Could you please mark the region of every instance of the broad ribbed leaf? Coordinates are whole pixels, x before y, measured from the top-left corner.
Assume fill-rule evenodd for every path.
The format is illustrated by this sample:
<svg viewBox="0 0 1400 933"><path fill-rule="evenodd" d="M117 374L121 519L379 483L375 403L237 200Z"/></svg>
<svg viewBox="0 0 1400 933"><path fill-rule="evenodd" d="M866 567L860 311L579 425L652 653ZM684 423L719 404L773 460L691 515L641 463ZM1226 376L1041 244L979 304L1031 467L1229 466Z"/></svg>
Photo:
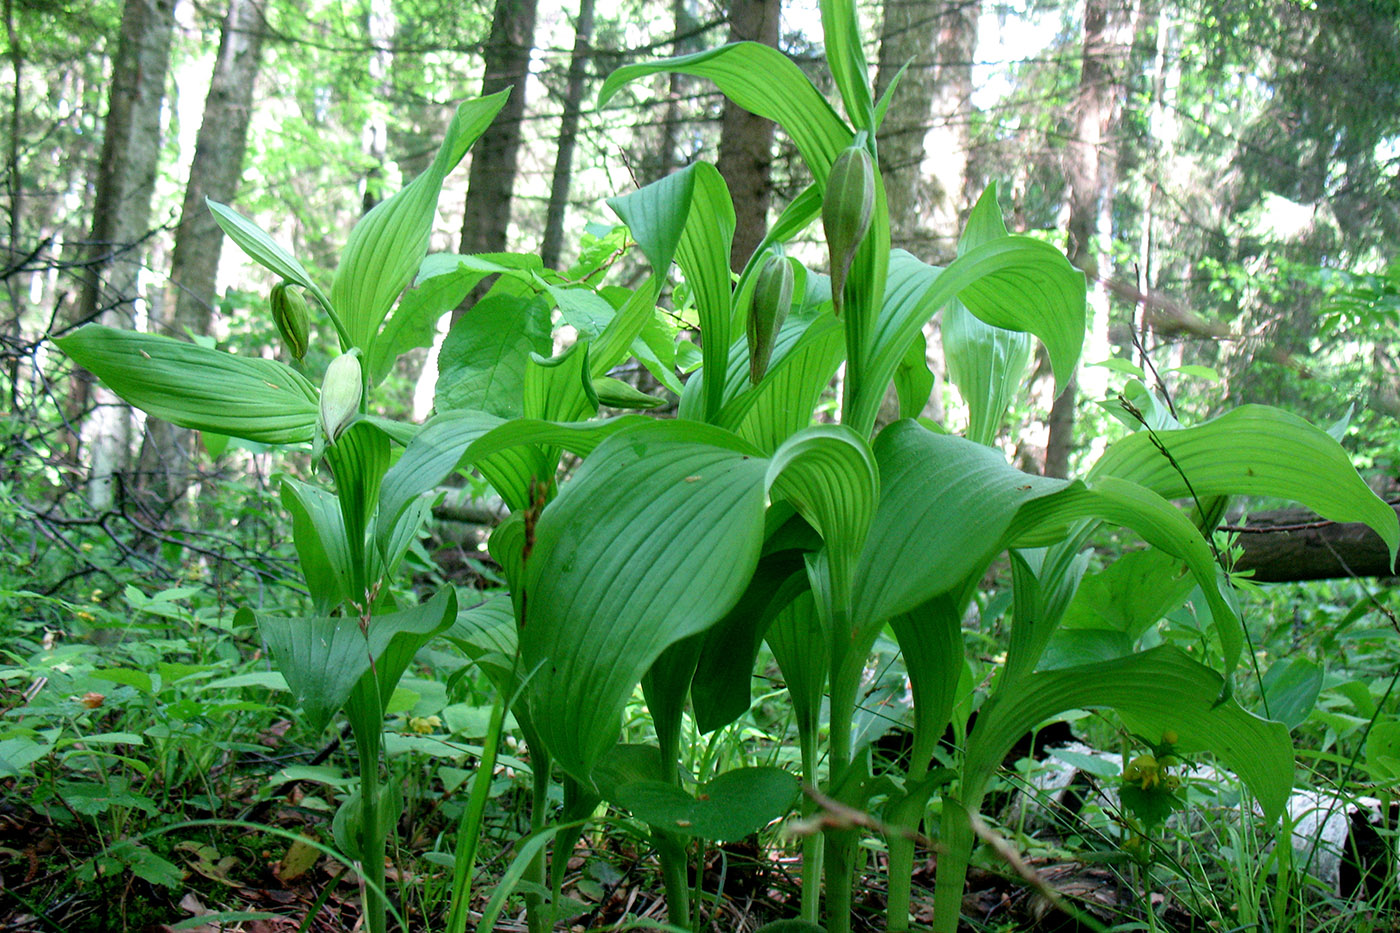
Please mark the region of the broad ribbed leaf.
<svg viewBox="0 0 1400 933"><path fill-rule="evenodd" d="M779 123L793 140L817 182L823 184L833 159L852 141L853 134L822 95L794 62L774 48L755 42L742 42L694 54L627 66L614 71L604 83L598 98L601 109L624 84L648 75L672 72L708 78L733 102L751 112Z"/></svg>
<svg viewBox="0 0 1400 933"><path fill-rule="evenodd" d="M369 353L384 319L400 293L409 285L426 253L442 182L493 120L511 92L507 89L492 95L464 102L459 106L432 165L395 195L379 204L357 222L347 242L331 288L331 299L345 326L352 345Z"/></svg>
<svg viewBox="0 0 1400 933"><path fill-rule="evenodd" d="M1008 465L1000 452L955 436L935 434L907 419L888 426L875 442L874 453L880 468L881 500L857 570L854 610L860 625L870 627L961 585L970 574L976 573L1005 546L1006 535L1022 504L1065 490L1067 482L1023 473Z"/></svg>
<svg viewBox="0 0 1400 933"><path fill-rule="evenodd" d="M255 614L245 607L238 615L247 621L255 621L311 730L318 733L346 702L360 677L370 670L373 658L383 703L387 701L413 654L437 633L447 628L456 616L455 591L446 586L428 602L405 611L372 617L367 639L356 619L348 617L285 618Z"/></svg>
<svg viewBox="0 0 1400 933"><path fill-rule="evenodd" d="M668 645L702 631L722 618L743 592L756 563L763 538L765 460L731 434L695 422L648 422L622 431L600 444L539 518L533 551L526 564L524 594L516 592L517 606L526 598L521 645L526 668L535 671L529 690L531 716L560 766L581 781L588 782L593 766L618 736L621 712L639 679Z"/></svg>
<svg viewBox="0 0 1400 933"><path fill-rule="evenodd" d="M558 356L546 357L541 354L533 354L527 363L522 393L524 414L526 418L566 423L579 421L597 413L599 402L590 373L588 342L579 341L572 344Z"/></svg>
<svg viewBox="0 0 1400 933"><path fill-rule="evenodd" d="M1296 501L1334 522L1364 522L1386 542L1393 566L1400 541L1400 523L1393 509L1371 491L1357 473L1344 449L1329 434L1280 409L1248 404L1205 423L1187 429L1136 433L1111 445L1091 471L1089 477L1115 476L1138 483L1169 499L1189 497L1193 488L1197 496L1244 495L1276 497ZM1154 439L1162 444L1176 462L1177 467L1155 447Z"/></svg>
<svg viewBox="0 0 1400 933"><path fill-rule="evenodd" d="M870 385L886 385L913 336L934 313L956 297L977 317L992 326L1035 334L1047 349L1058 384L1062 386L1073 371L1084 340L1086 287L1083 274L1074 268L1060 251L1045 242L1011 235L970 249L944 270L926 264L898 249L891 256L883 303L875 324L866 376ZM867 408L878 407L880 393L873 393L862 403Z"/></svg>
<svg viewBox="0 0 1400 933"><path fill-rule="evenodd" d="M852 577L880 497L880 477L873 453L866 441L845 425L816 425L796 433L775 451L768 467L766 483L773 498L784 498L822 535L831 569L833 596L839 609L848 610Z"/></svg>
<svg viewBox="0 0 1400 933"><path fill-rule="evenodd" d="M317 612L326 616L350 594L355 575L351 569L351 556L346 538L343 518L337 498L327 491L283 475L281 486L281 501L292 517L293 537L301 569Z"/></svg>
<svg viewBox="0 0 1400 933"><path fill-rule="evenodd" d="M980 788L1018 738L1042 722L1070 709L1108 707L1123 713L1133 731L1153 739L1170 730L1179 736L1178 747L1187 753L1207 749L1244 780L1258 800L1268 821L1277 819L1293 786L1293 755L1287 728L1281 723L1263 720L1245 711L1233 701L1217 702L1224 686L1220 675L1195 661L1174 646L1164 646L1137 655L1083 666L1038 672L1019 681L1016 690L985 703L969 741L965 770L970 783Z"/></svg>
<svg viewBox="0 0 1400 933"><path fill-rule="evenodd" d="M693 170L683 170L671 174L635 191L609 199L607 203L622 220L652 266L653 272L663 279L668 275L683 233L695 185L696 175Z"/></svg>
<svg viewBox="0 0 1400 933"><path fill-rule="evenodd" d="M90 324L54 342L76 362L91 371L122 399L153 416L193 430L208 431L262 443L289 444L311 440L319 411L319 394L312 382L282 363L259 358L247 358L166 337Z"/></svg>
<svg viewBox="0 0 1400 933"><path fill-rule="evenodd" d="M812 411L840 362L844 347L844 338L840 322L829 313L811 322L790 321L781 330L775 345L773 361L759 385L743 390L723 407L718 423L732 430L763 451L771 453L790 436L810 423ZM747 351L731 358L728 385L744 387L748 384L743 375L747 367Z"/></svg>
<svg viewBox="0 0 1400 933"><path fill-rule="evenodd" d="M856 128L875 133L876 121L868 66L861 41L861 31L854 3L850 0L823 0L821 7L823 33L826 44L826 62L840 94L848 116Z"/></svg>
<svg viewBox="0 0 1400 933"><path fill-rule="evenodd" d="M799 734L809 736L814 742L820 722L829 664L829 634L817 609L815 599L809 588L802 586L796 596L773 620L765 636L788 689ZM805 775L804 779L814 784L817 775Z"/></svg>
<svg viewBox="0 0 1400 933"><path fill-rule="evenodd" d="M725 382L713 376L723 374L734 336L731 332L732 296L729 259L735 224L734 209L727 186L716 168L708 162L696 162L684 170L696 174L682 235L676 250L676 259L692 292L699 319L705 371L713 375L706 385L705 421L713 421L719 411Z"/></svg>
<svg viewBox="0 0 1400 933"><path fill-rule="evenodd" d="M954 298L943 310L941 328L949 379L958 389L969 410L969 426L966 436L980 443L992 444L1006 411L1020 385L1030 359L1031 339L1027 333L992 327L971 314L961 302ZM987 188L974 206L958 244L959 256L977 246L1009 236L996 201L996 187L994 183Z"/></svg>
<svg viewBox="0 0 1400 933"><path fill-rule="evenodd" d="M351 554L350 569L358 576L357 587L346 594L358 602L366 597L363 588L369 586L372 580L361 575L373 571L366 559L365 546L379 495L379 490L390 460L390 438L373 423L363 420L355 423L326 451L326 457L336 481L336 495L343 515L345 532Z"/></svg>
<svg viewBox="0 0 1400 933"><path fill-rule="evenodd" d="M206 198L206 203L222 230L252 259L289 282L309 290L330 313L339 330L340 324L329 299L298 260L289 252L279 245L254 222L230 207Z"/></svg>
<svg viewBox="0 0 1400 933"><path fill-rule="evenodd" d="M538 446L557 446L581 456L589 454L605 438L629 426L649 422L641 416L625 416L607 421L565 424L528 420L505 421L482 411L452 411L433 416L409 444L402 457L386 472L380 491L379 531L381 540L403 509L414 499L438 487L456 468L491 463L497 478L514 491L524 487L531 476L552 481L554 476L542 477L530 472L538 462Z"/></svg>
<svg viewBox="0 0 1400 933"><path fill-rule="evenodd" d="M928 766L950 720L956 697L956 690L964 661L960 608L952 597L945 594L934 598L910 611L893 616L889 622L903 655L912 693L914 720L911 774L921 775Z"/></svg>

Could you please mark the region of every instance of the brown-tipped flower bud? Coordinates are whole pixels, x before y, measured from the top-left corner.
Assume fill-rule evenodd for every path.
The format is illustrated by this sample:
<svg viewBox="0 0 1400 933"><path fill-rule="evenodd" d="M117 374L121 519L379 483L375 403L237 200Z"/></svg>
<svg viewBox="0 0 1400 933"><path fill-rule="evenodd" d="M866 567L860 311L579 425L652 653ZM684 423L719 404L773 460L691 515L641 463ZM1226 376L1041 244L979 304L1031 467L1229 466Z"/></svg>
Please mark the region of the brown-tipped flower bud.
<svg viewBox="0 0 1400 933"><path fill-rule="evenodd" d="M301 360L307 352L309 336L309 310L305 299L299 291L290 288L283 282L278 284L272 289L270 300L274 321L285 345L294 359Z"/></svg>
<svg viewBox="0 0 1400 933"><path fill-rule="evenodd" d="M791 262L784 258L770 257L762 268L756 281L747 322L746 334L749 352L751 383L756 385L762 378L768 367L777 334L791 307L795 282Z"/></svg>
<svg viewBox="0 0 1400 933"><path fill-rule="evenodd" d="M331 361L326 371L321 390L320 407L321 426L328 444L332 444L357 415L363 388L361 367L356 348Z"/></svg>
<svg viewBox="0 0 1400 933"><path fill-rule="evenodd" d="M873 160L865 147L853 146L844 150L831 166L822 207L822 219L830 254L830 271L833 296L838 312L841 305L841 296L849 270L859 247L868 232L874 211L875 191L875 169Z"/></svg>

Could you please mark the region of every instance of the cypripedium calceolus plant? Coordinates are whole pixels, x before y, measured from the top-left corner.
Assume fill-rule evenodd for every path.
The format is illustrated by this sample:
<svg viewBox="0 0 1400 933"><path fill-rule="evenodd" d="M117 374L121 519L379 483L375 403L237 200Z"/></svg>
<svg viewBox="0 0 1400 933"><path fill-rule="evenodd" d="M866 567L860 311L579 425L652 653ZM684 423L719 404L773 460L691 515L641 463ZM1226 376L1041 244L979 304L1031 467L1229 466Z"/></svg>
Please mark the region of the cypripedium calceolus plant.
<svg viewBox="0 0 1400 933"><path fill-rule="evenodd" d="M530 257L427 256L367 249L369 238L402 228L370 213L356 229L329 292L243 217L216 206L223 227L248 253L309 294L332 321L344 352L358 351L366 391L489 271L503 277L446 338L434 415L424 426L389 426L360 411L348 421L321 414L316 387L289 367L139 335L87 327L61 345L138 407L187 426L273 443L325 442L337 495L286 478L283 487L308 581L325 618L257 621L309 715L326 716L341 704L379 729L381 704L414 646L444 629L492 678L527 744L535 785L535 827L477 927L488 930L516 878L528 878L531 930L549 930L565 864L584 822L604 799L647 825L661 860L671 925L694 928L686 864L702 841L741 838L799 806L820 831L805 837L801 915L785 927L848 931L863 824L889 828L889 930L908 930L914 837L938 793L935 930L955 931L977 811L1005 753L1030 728L1072 709L1113 708L1136 735L1171 735L1183 755L1209 751L1246 781L1267 819L1280 815L1293 775L1288 729L1240 708L1230 688L1244 640L1234 595L1207 538L1227 496L1264 495L1293 499L1333 520L1366 522L1396 551L1400 526L1328 434L1278 409L1249 405L1197 426L1181 426L1142 385L1130 386L1134 432L1112 444L1080 479L1025 474L992 445L1039 339L1060 386L1073 374L1085 336L1085 279L1052 244L1008 233L990 189L969 215L956 260L940 269L892 246L877 143L887 99L874 100L852 2L823 0L826 51L844 118L789 58L750 42L618 70L603 84L603 102L630 81L666 71L708 78L736 104L780 124L814 179L785 209L736 281L728 266L736 215L716 167L702 161L608 202L652 272L636 289L600 286L605 260L557 276ZM456 616L449 592L410 609L383 606L379 581L392 570L442 480L467 467L479 471L512 510L489 540L510 592ZM697 775L681 773L683 715L710 734L747 711L756 654L766 640L793 698L804 780L849 812L880 808L874 824L818 812L793 775L768 766ZM1146 544L1120 582L1184 599L1198 587L1219 662L1215 668L1170 645L1137 650L1159 614L1059 629L1088 570L1087 539L1104 523L1134 533ZM1007 653L953 768L932 768L935 747L970 686L960 624L991 561L1008 553L1014 590ZM882 632L898 641L912 686L913 751L903 771L873 774L870 751L852 731L863 668ZM932 388L922 327L939 313L950 377L970 411L966 437L918 419ZM432 206L442 176L494 112L490 100L465 104L433 169L390 202ZM598 417L599 407L645 409L662 404L607 375L632 356L680 398L677 418ZM699 368L681 381L686 350L656 302L676 276L700 330ZM802 268L783 249L821 218L829 246L831 276ZM384 834L392 798L366 778L361 789L361 852ZM656 744L621 744L621 716L639 683L655 726ZM844 365L838 423L813 423L820 396ZM195 395L182 374L196 364L220 376L224 391ZM876 413L892 383L904 417L876 432ZM564 818L546 824L549 781L563 781ZM315 676L293 673L317 636L326 639ZM552 330L567 322L579 338L553 357ZM459 840L458 870L470 872L471 841ZM466 929L465 905L454 905L449 931ZM563 451L581 463L560 482ZM486 805L474 784L468 818Z"/></svg>

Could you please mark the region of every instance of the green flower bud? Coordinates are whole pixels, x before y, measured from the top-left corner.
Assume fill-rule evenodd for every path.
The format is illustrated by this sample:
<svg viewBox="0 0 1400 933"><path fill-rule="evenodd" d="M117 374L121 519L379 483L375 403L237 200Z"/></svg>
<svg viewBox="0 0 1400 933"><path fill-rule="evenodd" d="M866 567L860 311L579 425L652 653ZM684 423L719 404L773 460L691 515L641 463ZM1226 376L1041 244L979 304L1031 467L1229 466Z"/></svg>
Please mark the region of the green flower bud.
<svg viewBox="0 0 1400 933"><path fill-rule="evenodd" d="M849 270L861 243L869 230L874 210L875 192L875 169L873 160L865 147L853 146L844 150L831 166L822 207L822 219L830 254L830 270L833 296L838 314L841 306L842 293Z"/></svg>
<svg viewBox="0 0 1400 933"><path fill-rule="evenodd" d="M285 282L280 282L272 289L270 300L274 321L285 345L294 359L301 360L307 352L309 336L309 313L306 301L299 290L289 289Z"/></svg>
<svg viewBox="0 0 1400 933"><path fill-rule="evenodd" d="M790 261L777 257L769 257L758 276L752 298L746 330L750 359L750 379L755 385L761 380L768 366L777 334L792 305L795 278Z"/></svg>
<svg viewBox="0 0 1400 933"><path fill-rule="evenodd" d="M326 371L321 390L320 407L320 421L327 443L333 444L358 413L363 388L361 367L356 348L331 361Z"/></svg>

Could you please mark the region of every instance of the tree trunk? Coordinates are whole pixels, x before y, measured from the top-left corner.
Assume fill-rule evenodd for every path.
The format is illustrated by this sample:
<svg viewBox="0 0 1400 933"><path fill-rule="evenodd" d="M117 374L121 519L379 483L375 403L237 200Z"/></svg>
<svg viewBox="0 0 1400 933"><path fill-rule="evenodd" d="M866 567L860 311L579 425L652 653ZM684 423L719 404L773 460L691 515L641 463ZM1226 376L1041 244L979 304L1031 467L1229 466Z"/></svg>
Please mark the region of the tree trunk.
<svg viewBox="0 0 1400 933"><path fill-rule="evenodd" d="M982 0L942 0L936 3L891 0L885 4L876 87L877 99L884 95L897 74L909 63L892 97L880 138L880 159L890 213L892 245L940 266L954 259L965 202L968 162L968 126L971 112L972 70ZM947 376L938 324L933 320L924 327L928 365L936 380L923 415L943 423L942 386ZM886 406L897 412L897 398L887 391Z"/></svg>
<svg viewBox="0 0 1400 933"><path fill-rule="evenodd" d="M562 250L563 233L571 185L573 159L584 94L587 64L591 54L591 44L594 22L595 0L580 0L575 32L575 43L570 60L560 133L547 211L546 225L540 255L545 268L557 268Z"/></svg>
<svg viewBox="0 0 1400 933"><path fill-rule="evenodd" d="M533 47L537 0L497 0L491 30L484 49L485 72L481 94L488 95L513 85L510 97L496 119L473 147L460 247L462 254L500 252L506 250L513 192L525 105L529 58ZM483 295L489 286L483 282L453 312L454 323Z"/></svg>
<svg viewBox="0 0 1400 933"><path fill-rule="evenodd" d="M78 322L97 321L114 326L133 327L137 316L142 245L149 233L148 223L161 146L161 114L170 55L175 0L126 0L113 68L101 157L96 179L91 231L84 257L83 281L76 312ZM83 371L75 379L74 406L81 413L91 401L93 410L83 426L82 444L90 465L88 499L93 509L110 509L115 501L114 485L130 463L131 410Z"/></svg>
<svg viewBox="0 0 1400 933"><path fill-rule="evenodd" d="M1112 206L1116 177L1116 134L1126 89L1126 67L1139 15L1139 0L1086 0L1084 8L1084 36L1081 78L1073 107L1074 133L1067 146L1063 164L1069 187L1068 258L1089 277L1089 318L1083 359L1097 363L1108 357L1108 294L1100 279L1110 272L1109 242L1112 235ZM1051 406L1045 466L1045 475L1065 477L1073 444L1076 397L1081 387L1094 398L1104 394L1106 369L1081 369Z"/></svg>
<svg viewBox="0 0 1400 933"><path fill-rule="evenodd" d="M205 201L232 202L240 179L252 109L253 90L260 63L264 24L259 0L230 0L184 195L180 224L177 228L168 287L161 305L169 320L151 322L151 330L167 330L171 336L182 337L187 333L206 335L211 333L218 267L224 238ZM142 487L152 504L169 506L183 499L192 475L195 452L194 433L155 418L148 420L141 455Z"/></svg>
<svg viewBox="0 0 1400 933"><path fill-rule="evenodd" d="M736 227L731 252L731 268L740 272L766 233L772 192L770 173L773 156L774 124L726 101L723 112L717 167L728 186L735 205ZM777 48L781 0L731 0L729 15L731 28L730 42L755 41Z"/></svg>
<svg viewBox="0 0 1400 933"><path fill-rule="evenodd" d="M880 42L877 96L882 96L902 66L909 64L892 99L880 137L880 160L888 198L893 246L906 249L928 262L945 265L955 256L961 214L964 209L968 153L968 127L972 90L972 67L982 0L942 0L936 3L892 0L884 5L885 16Z"/></svg>

